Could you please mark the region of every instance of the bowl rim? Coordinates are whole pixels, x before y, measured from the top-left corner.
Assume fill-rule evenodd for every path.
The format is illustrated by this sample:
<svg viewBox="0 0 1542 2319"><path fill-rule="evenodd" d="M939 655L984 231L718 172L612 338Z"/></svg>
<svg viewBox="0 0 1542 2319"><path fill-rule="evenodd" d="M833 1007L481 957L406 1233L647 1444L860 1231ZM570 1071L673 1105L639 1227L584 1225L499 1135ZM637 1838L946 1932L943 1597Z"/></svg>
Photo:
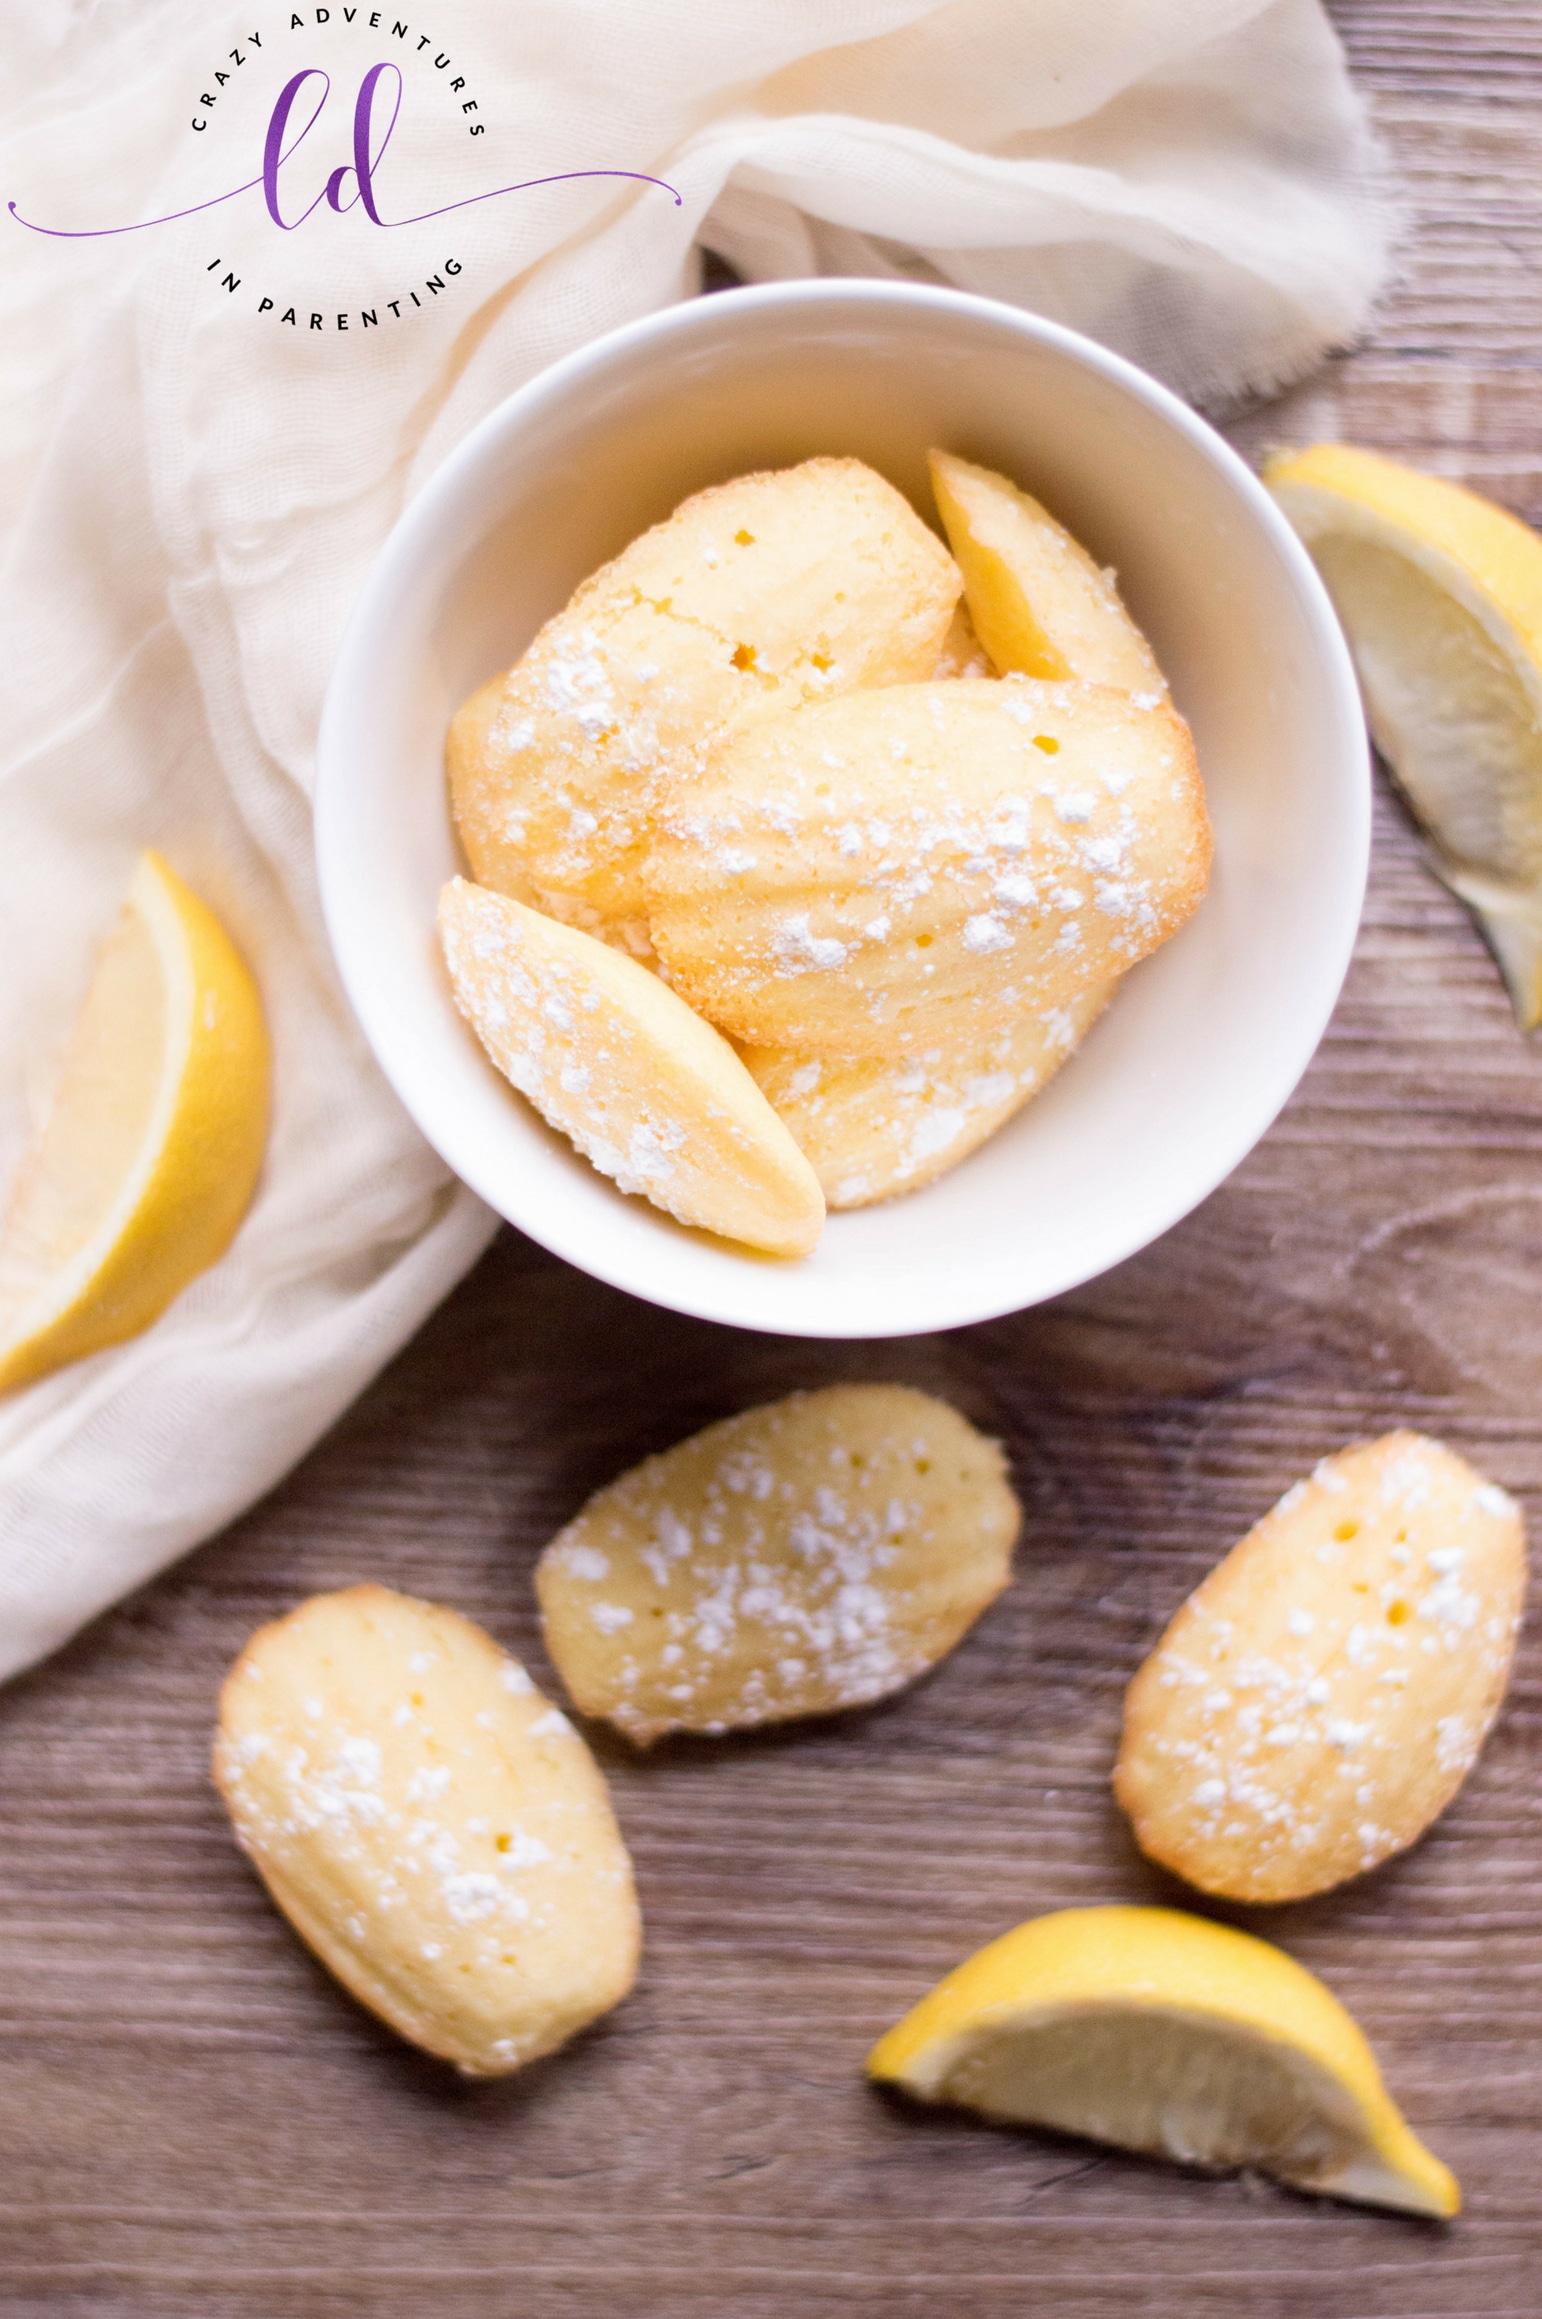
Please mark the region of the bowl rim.
<svg viewBox="0 0 1542 2319"><path fill-rule="evenodd" d="M1173 390L1126 358L1070 327L996 299L943 286L857 276L829 276L742 286L690 297L615 327L545 366L486 413L423 480L378 550L351 609L326 688L317 742L314 835L321 912L345 995L376 1065L432 1149L491 1209L550 1252L604 1283L663 1309L760 1333L854 1341L948 1331L1032 1308L1101 1276L1160 1239L1204 1203L1267 1134L1303 1078L1338 1003L1358 935L1369 871L1372 795L1369 743L1352 655L1321 577L1282 511L1240 454ZM1055 350L1133 396L1180 433L1230 484L1293 580L1331 707L1347 745L1337 884L1343 898L1331 940L1319 946L1318 1002L1293 1020L1293 1036L1278 1043L1266 1108L1253 1110L1233 1135L1215 1143L1179 1206L1156 1232L1142 1229L1093 1265L1076 1258L1025 1299L1015 1286L983 1299L976 1288L961 1295L946 1277L927 1283L906 1318L852 1329L814 1315L735 1314L730 1298L641 1282L633 1265L587 1246L581 1224L510 1212L506 1190L494 1191L471 1153L451 1157L428 1117L416 1078L399 1059L372 1002L364 946L355 947L344 847L335 841L347 819L346 729L351 697L369 662L375 625L437 532L440 505L527 419L593 371L602 371L661 338L720 328L729 313L855 305L871 309L928 307L1005 329ZM673 1220L650 1212L648 1221L670 1232Z"/></svg>

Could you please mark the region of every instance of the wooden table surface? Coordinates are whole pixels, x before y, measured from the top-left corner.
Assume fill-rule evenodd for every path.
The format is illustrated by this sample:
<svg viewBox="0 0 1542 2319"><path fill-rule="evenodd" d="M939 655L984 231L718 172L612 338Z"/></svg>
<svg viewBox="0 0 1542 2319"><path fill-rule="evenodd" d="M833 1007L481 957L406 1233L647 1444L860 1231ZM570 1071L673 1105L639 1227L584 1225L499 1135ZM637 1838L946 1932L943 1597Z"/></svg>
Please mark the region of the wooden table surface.
<svg viewBox="0 0 1542 2319"><path fill-rule="evenodd" d="M1208 2181L1056 2139L893 2106L863 2088L869 2040L956 1959L1028 1914L1069 1903L1183 1897L1135 1854L1107 1790L1124 1683L1168 1615L1211 1562L1324 1450L1403 1421L1444 1436L1542 1512L1542 1050L1519 1038L1487 954L1382 795L1366 924L1337 1018L1294 1103L1238 1174L1163 1243L1057 1305L947 1336L864 1347L756 1338L657 1313L572 1272L511 1232L297 1475L232 1531L0 1698L0 2306L8 2313L151 2319L680 2319L730 2308L742 2319L863 2313L1249 2319L1522 2319L1542 2311L1542 1809L1536 1774L1542 1647L1529 1635L1500 1725L1458 1804L1414 1853L1328 1898L1250 1917L1328 1979L1360 2017L1411 2120L1463 2179L1467 2209L1449 2229L1305 2200L1252 2179ZM528 1583L534 1553L589 1490L637 1457L740 1405L836 1377L905 1379L948 1396L1007 1441L1028 1515L1015 1586L953 1659L914 1694L862 1715L742 1742L603 1750L639 1875L648 1946L635 1998L577 2047L500 2086L468 2087L398 2043L338 1992L275 1916L233 1846L205 1770L216 1686L250 1629L306 1593L368 1576L447 1600L484 1622L548 1683ZM1336 15L1412 198L1402 270L1368 345L1234 432L1248 446L1333 432L1470 480L1542 520L1542 7L1513 0L1340 0Z"/></svg>

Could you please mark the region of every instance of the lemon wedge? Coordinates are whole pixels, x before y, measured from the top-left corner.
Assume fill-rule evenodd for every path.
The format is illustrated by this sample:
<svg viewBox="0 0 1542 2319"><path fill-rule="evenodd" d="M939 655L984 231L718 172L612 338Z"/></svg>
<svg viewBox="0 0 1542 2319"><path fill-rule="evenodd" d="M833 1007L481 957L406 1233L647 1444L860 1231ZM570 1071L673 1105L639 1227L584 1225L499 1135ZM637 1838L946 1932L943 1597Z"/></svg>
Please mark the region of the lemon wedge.
<svg viewBox="0 0 1542 2319"><path fill-rule="evenodd" d="M1254 2167L1304 2189L1429 2216L1452 2217L1461 2203L1455 2177L1414 2137L1385 2091L1371 2050L1350 2015L1315 1977L1273 1945L1208 1920L1160 1908L1117 1906L1063 1911L1030 1921L984 1948L942 1981L871 2051L868 2074L926 2100L961 2104L996 2120L1033 2124L1206 2168Z"/></svg>
<svg viewBox="0 0 1542 2319"><path fill-rule="evenodd" d="M249 1203L261 1164L269 1109L270 1057L260 1000L250 973L217 919L155 853L142 854L120 920L101 950L48 1114L22 1162L0 1239L0 1390L13 1388L141 1331L227 1247Z"/></svg>
<svg viewBox="0 0 1542 2319"><path fill-rule="evenodd" d="M1436 874L1472 908L1504 972L1518 1019L1527 1030L1542 1022L1542 538L1509 513L1460 486L1346 445L1326 444L1270 458L1264 478L1314 558L1336 605L1358 667L1371 733L1426 832Z"/></svg>

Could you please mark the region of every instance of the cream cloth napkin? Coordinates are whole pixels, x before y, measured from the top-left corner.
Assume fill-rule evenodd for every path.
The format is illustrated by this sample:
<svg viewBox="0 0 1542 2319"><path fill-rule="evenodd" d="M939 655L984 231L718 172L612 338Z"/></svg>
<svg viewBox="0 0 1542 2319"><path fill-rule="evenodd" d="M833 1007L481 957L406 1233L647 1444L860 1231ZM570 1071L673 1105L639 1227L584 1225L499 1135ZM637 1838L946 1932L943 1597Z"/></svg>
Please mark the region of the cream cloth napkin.
<svg viewBox="0 0 1542 2319"><path fill-rule="evenodd" d="M259 975L276 1044L276 1120L260 1194L230 1253L139 1340L72 1367L0 1404L0 1674L25 1666L264 1492L302 1455L477 1257L493 1221L424 1146L374 1069L339 990L316 904L309 803L320 702L343 625L370 560L417 483L495 402L580 341L695 290L702 243L754 278L846 271L948 281L1061 317L1206 399L1282 383L1357 331L1381 273L1388 224L1375 148L1316 0L520 0L411 0L397 9L187 0L8 0L0 26L0 195L29 225L0 212L0 518L8 535L0 667L0 1179L20 1151L138 848L153 842L223 916ZM366 130L377 224L349 176L357 90L381 62ZM258 178L275 100L306 70L279 147L276 224Z"/></svg>

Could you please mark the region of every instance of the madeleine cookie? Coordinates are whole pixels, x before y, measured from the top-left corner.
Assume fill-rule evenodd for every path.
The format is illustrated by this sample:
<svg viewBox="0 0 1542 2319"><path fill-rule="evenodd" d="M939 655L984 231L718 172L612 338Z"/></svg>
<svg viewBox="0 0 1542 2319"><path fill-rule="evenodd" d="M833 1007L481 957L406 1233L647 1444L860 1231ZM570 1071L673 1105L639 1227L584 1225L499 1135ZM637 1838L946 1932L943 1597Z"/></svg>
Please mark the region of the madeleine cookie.
<svg viewBox="0 0 1542 2319"><path fill-rule="evenodd" d="M453 1612L369 1584L312 1599L252 1637L222 1690L213 1771L241 1844L292 1926L351 1992L404 2037L476 2076L502 2075L555 2048L622 2000L634 1981L641 1934L630 1865L601 1775L580 1736L482 1629Z"/></svg>
<svg viewBox="0 0 1542 2319"><path fill-rule="evenodd" d="M1511 1499L1438 1442L1401 1431L1323 1460L1210 1574L1176 1616L1130 1686L1114 1789L1145 1852L1203 1890L1243 1902L1284 1901L1326 1890L1412 1844L1452 1799L1475 1760L1504 1696L1524 1596L1525 1554L1521 1516Z"/></svg>
<svg viewBox="0 0 1542 2319"><path fill-rule="evenodd" d="M543 1553L535 1574L548 1653L582 1712L607 1718L641 1746L675 1730L713 1733L865 1704L908 1684L949 1652L1008 1581L1019 1512L999 1449L945 1404L902 1386L839 1386L792 1397L718 1423L601 1489Z"/></svg>
<svg viewBox="0 0 1542 2319"><path fill-rule="evenodd" d="M1099 568L1078 541L1035 499L1001 475L938 450L929 455L934 494L951 545L964 576L968 611L976 633L997 670L1054 680L1079 679L1131 691L1165 694L1166 684L1146 639L1125 610L1112 573Z"/></svg>
<svg viewBox="0 0 1542 2319"><path fill-rule="evenodd" d="M1188 728L1169 706L1100 687L1014 680L901 685L850 694L746 727L710 753L703 772L663 810L646 872L652 942L681 995L740 1041L821 1054L889 1056L940 1045L960 1052L1125 970L1165 940L1198 906L1208 875L1212 839Z"/></svg>
<svg viewBox="0 0 1542 2319"><path fill-rule="evenodd" d="M585 582L512 670L485 686L460 709L450 729L447 763L456 824L478 880L576 924L641 945L644 904L641 877L651 811L695 763L703 742L752 715L845 690L930 676L961 590L960 574L946 550L892 485L854 458L817 458L785 470L748 475L693 496Z"/></svg>
<svg viewBox="0 0 1542 2319"><path fill-rule="evenodd" d="M895 1061L876 1056L818 1058L771 1048L744 1048L743 1061L816 1171L829 1209L853 1209L918 1188L959 1164L1049 1081L1105 1007L1117 984L1109 979L1069 996L1064 1005L1026 1016L964 1055L937 1048Z"/></svg>
<svg viewBox="0 0 1542 2319"><path fill-rule="evenodd" d="M935 666L930 673L933 681L988 678L995 674L974 629L966 606L961 604L957 609L940 648Z"/></svg>
<svg viewBox="0 0 1542 2319"><path fill-rule="evenodd" d="M778 1255L800 1255L813 1246L823 1226L824 1201L812 1169L728 1042L647 969L604 942L458 878L442 889L439 926L457 1005L502 1073L602 1172L683 1221Z"/></svg>

